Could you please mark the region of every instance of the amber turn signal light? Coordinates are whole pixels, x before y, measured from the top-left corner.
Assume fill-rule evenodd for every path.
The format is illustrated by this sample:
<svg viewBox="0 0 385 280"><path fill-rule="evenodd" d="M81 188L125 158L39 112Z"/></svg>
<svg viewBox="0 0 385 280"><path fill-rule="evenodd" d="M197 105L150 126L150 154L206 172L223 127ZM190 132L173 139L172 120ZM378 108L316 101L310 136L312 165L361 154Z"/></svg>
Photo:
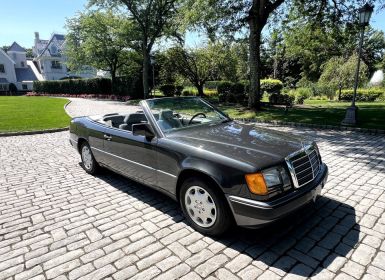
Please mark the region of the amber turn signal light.
<svg viewBox="0 0 385 280"><path fill-rule="evenodd" d="M246 174L245 176L246 182L251 193L259 195L264 195L268 194L268 191L263 174L261 173L256 173L254 174Z"/></svg>

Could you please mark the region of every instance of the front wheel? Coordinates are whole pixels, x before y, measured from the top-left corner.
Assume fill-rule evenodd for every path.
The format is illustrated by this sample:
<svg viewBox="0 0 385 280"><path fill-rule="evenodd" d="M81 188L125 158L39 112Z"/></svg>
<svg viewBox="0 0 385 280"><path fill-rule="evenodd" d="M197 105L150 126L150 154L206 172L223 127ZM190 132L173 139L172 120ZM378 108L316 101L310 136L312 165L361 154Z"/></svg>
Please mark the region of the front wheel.
<svg viewBox="0 0 385 280"><path fill-rule="evenodd" d="M210 186L208 182L205 180L190 178L183 183L180 194L180 201L182 209L186 218L192 227L203 234L212 235L222 235L231 225L232 220L230 211L223 195L216 189Z"/></svg>
<svg viewBox="0 0 385 280"><path fill-rule="evenodd" d="M85 142L81 145L80 150L82 162L82 165L85 171L88 173L93 175L96 174L99 168L99 166L95 159L93 155L90 147L87 142Z"/></svg>

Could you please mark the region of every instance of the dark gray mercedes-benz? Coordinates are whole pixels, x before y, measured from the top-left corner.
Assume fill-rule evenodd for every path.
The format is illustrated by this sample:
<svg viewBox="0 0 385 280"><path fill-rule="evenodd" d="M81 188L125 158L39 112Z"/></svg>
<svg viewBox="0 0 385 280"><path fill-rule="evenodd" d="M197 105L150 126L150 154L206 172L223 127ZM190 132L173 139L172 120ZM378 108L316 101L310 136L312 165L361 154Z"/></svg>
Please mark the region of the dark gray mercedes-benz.
<svg viewBox="0 0 385 280"><path fill-rule="evenodd" d="M235 221L237 225L247 227L258 227L273 222L304 205L316 199L327 180L328 167L323 163L316 143L303 140L286 133L279 132L233 121L226 115L204 100L196 97L184 97L180 98L164 98L141 101L141 110L130 114L110 114L106 115L74 118L70 126L70 142L80 153L84 169L92 175L102 166L163 192L179 202L187 219L194 228L205 234L217 235L223 233Z"/></svg>

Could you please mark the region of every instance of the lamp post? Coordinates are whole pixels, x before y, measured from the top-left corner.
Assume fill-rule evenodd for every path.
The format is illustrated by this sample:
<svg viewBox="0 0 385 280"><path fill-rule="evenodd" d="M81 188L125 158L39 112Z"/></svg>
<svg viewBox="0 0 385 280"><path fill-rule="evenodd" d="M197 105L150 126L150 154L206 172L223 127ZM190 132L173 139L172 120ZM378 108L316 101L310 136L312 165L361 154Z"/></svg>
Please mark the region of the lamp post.
<svg viewBox="0 0 385 280"><path fill-rule="evenodd" d="M150 61L152 68L152 74L153 90L152 97L155 97L155 74L154 69L156 61L155 62L155 58L152 54L150 57Z"/></svg>
<svg viewBox="0 0 385 280"><path fill-rule="evenodd" d="M373 11L373 6L367 3L359 9L359 23L361 28L361 32L358 53L358 58L356 71L355 76L354 90L352 102L351 106L347 108L346 114L344 119L341 124L344 125L356 125L357 121L357 107L355 104L358 85L359 75L360 64L361 60L362 50L364 35L365 27L369 25L370 18Z"/></svg>

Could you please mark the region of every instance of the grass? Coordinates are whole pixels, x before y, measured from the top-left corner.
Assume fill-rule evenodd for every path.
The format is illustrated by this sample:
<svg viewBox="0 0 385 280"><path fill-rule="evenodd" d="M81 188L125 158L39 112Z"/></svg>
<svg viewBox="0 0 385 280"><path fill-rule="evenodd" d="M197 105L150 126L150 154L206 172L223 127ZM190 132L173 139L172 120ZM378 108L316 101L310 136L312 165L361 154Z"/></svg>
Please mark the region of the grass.
<svg viewBox="0 0 385 280"><path fill-rule="evenodd" d="M269 107L257 112L248 109L238 105L227 105L219 106L222 110L233 118L253 118L264 121L268 121L275 120L289 122L308 123L324 125L333 125L338 126L344 118L347 106L350 106L350 102L340 102L320 100L306 100L304 105L299 105L295 106L286 113L283 107ZM358 102L358 122L357 127L379 129L385 129L385 102Z"/></svg>
<svg viewBox="0 0 385 280"><path fill-rule="evenodd" d="M70 118L66 113L63 106L69 101L61 98L37 97L15 96L16 97L0 96L0 132L9 132L32 131L68 127Z"/></svg>

